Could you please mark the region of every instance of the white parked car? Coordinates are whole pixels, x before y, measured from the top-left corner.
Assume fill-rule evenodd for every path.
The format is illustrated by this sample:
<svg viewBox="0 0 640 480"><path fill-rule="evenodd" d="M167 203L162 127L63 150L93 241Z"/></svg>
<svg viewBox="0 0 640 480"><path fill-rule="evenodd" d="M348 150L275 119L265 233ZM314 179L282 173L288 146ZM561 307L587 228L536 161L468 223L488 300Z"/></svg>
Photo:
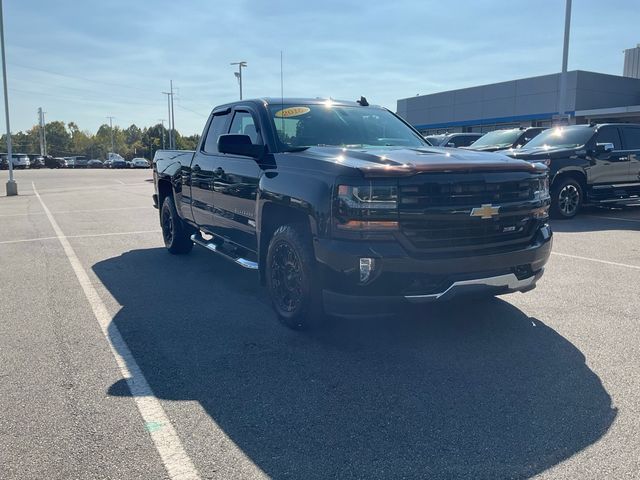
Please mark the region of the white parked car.
<svg viewBox="0 0 640 480"><path fill-rule="evenodd" d="M12 154L12 160L13 168L19 169L23 169L30 168L31 163L29 158L28 155L24 154Z"/></svg>
<svg viewBox="0 0 640 480"><path fill-rule="evenodd" d="M137 158L133 158L132 163L133 168L148 168L151 166L150 165L149 161L144 158L139 157Z"/></svg>

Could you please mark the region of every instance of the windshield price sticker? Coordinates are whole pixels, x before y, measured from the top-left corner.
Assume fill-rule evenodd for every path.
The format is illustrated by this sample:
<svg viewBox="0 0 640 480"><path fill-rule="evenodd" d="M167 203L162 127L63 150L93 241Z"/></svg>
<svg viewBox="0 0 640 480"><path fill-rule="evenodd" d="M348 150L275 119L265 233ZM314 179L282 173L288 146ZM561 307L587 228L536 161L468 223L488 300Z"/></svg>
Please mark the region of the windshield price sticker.
<svg viewBox="0 0 640 480"><path fill-rule="evenodd" d="M275 113L275 117L280 118L284 118L300 116L310 112L310 108L301 106L293 107L286 108Z"/></svg>

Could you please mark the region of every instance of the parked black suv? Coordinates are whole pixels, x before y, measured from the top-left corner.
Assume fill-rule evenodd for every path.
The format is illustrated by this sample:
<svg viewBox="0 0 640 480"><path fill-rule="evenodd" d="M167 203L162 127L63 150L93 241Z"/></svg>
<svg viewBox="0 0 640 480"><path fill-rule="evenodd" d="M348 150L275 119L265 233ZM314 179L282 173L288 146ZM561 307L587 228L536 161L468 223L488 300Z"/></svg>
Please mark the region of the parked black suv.
<svg viewBox="0 0 640 480"><path fill-rule="evenodd" d="M573 218L585 203L605 205L631 203L640 201L640 124L591 124L560 127L546 130L520 149L507 152L511 157L536 162L542 162L550 166L552 215L558 218Z"/></svg>
<svg viewBox="0 0 640 480"><path fill-rule="evenodd" d="M526 128L518 128L494 130L485 134L467 147L463 147L471 150L488 152L504 150L515 148L521 148L543 131L546 129L542 127L530 127Z"/></svg>
<svg viewBox="0 0 640 480"><path fill-rule="evenodd" d="M451 133L449 134L444 134L425 136L426 140L433 146L449 147L454 148L467 147L477 140L482 137L482 133Z"/></svg>
<svg viewBox="0 0 640 480"><path fill-rule="evenodd" d="M429 147L417 131L387 109L369 105L364 98L359 103L312 99L265 99L240 101L215 108L209 118L196 151L158 151L154 157L155 205L159 210L165 244L171 254L189 253L194 242L248 269L257 270L268 288L276 313L285 324L294 328L311 326L321 319L324 310L334 313L380 313L397 305L444 300L463 294L492 295L533 289L552 250L552 234L547 222L549 204L547 166L511 159L503 155Z"/></svg>

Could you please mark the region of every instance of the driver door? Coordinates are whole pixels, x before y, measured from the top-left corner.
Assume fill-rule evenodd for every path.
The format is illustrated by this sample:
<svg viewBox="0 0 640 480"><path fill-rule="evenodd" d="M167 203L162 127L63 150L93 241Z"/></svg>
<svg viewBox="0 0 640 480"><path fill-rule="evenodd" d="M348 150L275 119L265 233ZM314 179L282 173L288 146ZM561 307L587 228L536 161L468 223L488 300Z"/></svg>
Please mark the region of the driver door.
<svg viewBox="0 0 640 480"><path fill-rule="evenodd" d="M214 210L213 225L215 233L236 244L253 251L257 251L257 243L255 219L258 184L261 170L254 158L238 155L218 154L213 170L213 196ZM254 144L263 144L262 136L257 114L248 107L240 106L234 109L232 119L227 133L248 135Z"/></svg>

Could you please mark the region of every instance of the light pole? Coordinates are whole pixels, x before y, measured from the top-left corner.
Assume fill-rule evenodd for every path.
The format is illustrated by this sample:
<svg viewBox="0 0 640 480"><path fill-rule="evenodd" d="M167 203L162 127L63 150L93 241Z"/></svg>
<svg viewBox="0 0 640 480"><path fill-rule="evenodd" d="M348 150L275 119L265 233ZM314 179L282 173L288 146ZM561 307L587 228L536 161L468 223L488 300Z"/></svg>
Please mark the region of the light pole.
<svg viewBox="0 0 640 480"><path fill-rule="evenodd" d="M114 139L113 130L112 121L114 117L110 116L109 116L105 118L108 118L110 122L111 146L111 152L114 153L115 153L114 148Z"/></svg>
<svg viewBox="0 0 640 480"><path fill-rule="evenodd" d="M568 54L570 34L571 8L572 4L572 0L566 0L565 19L564 40L563 49L562 70L560 77L558 109L559 114L558 117L558 123L561 124L568 123L568 119L566 116L567 107L566 103L567 95L567 80Z"/></svg>
<svg viewBox="0 0 640 480"><path fill-rule="evenodd" d="M245 61L242 61L238 62L233 62L229 64L232 65L238 65L238 72L234 72L235 77L237 78L239 82L239 87L240 99L241 101L243 97L242 84L242 69L243 67L247 67L247 62Z"/></svg>
<svg viewBox="0 0 640 480"><path fill-rule="evenodd" d="M159 120L161 123L162 129L161 127L162 141L162 148L164 151L165 147L165 138L164 127L164 123L165 119L159 119Z"/></svg>
<svg viewBox="0 0 640 480"><path fill-rule="evenodd" d="M2 63L4 96L6 122L7 136L7 156L9 172L9 179L6 184L6 192L7 196L14 196L18 194L17 184L13 176L12 142L11 136L9 108L8 95L7 76L5 52L4 32L3 9L2 0L0 0L0 39Z"/></svg>
<svg viewBox="0 0 640 480"><path fill-rule="evenodd" d="M172 143L171 132L172 124L171 126L172 110L172 104L171 100L173 93L171 92L161 92L166 95L167 95L168 117L169 127L169 149L173 149Z"/></svg>

